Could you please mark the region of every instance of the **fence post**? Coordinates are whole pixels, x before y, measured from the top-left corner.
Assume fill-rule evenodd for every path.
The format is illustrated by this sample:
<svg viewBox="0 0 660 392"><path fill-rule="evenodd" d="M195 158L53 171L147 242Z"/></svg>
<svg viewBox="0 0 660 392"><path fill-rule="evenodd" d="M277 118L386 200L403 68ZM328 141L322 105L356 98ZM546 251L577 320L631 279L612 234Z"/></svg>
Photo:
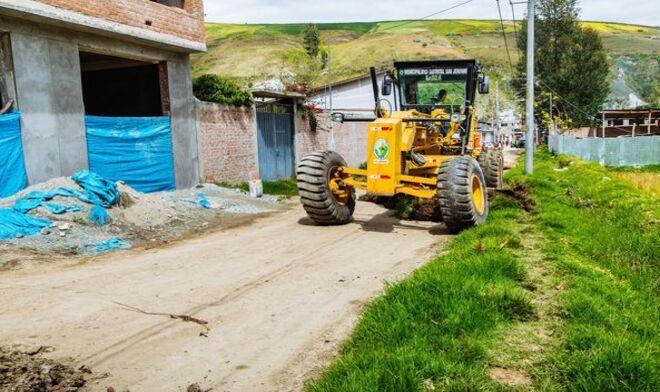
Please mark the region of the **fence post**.
<svg viewBox="0 0 660 392"><path fill-rule="evenodd" d="M649 111L648 126L647 128L648 132L646 133L651 134L651 130L652 114L652 109L650 109Z"/></svg>

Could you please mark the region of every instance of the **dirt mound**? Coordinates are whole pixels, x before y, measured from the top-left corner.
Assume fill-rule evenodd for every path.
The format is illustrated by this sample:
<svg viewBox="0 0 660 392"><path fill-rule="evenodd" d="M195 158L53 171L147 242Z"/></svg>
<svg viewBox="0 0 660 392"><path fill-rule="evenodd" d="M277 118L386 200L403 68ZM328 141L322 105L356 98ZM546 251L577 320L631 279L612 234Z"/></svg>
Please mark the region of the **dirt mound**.
<svg viewBox="0 0 660 392"><path fill-rule="evenodd" d="M499 192L509 196L516 200L523 209L528 212L532 212L535 210L536 204L532 194L532 191L529 185L523 182L516 180L509 183L509 187L498 191Z"/></svg>
<svg viewBox="0 0 660 392"><path fill-rule="evenodd" d="M0 347L0 390L10 392L74 392L79 390L86 384L85 375L90 372L82 370L77 370L71 367L52 360L43 358L36 354L31 355L27 353L12 351L6 348Z"/></svg>
<svg viewBox="0 0 660 392"><path fill-rule="evenodd" d="M53 222L52 228L44 229L40 234L0 242L0 249L19 249L42 253L79 254L90 254L98 251L98 245L117 238L135 247L146 245L155 245L173 240L240 215L251 215L273 211L281 207L281 203L274 197L266 197L259 199L250 198L245 192L223 188L213 185L201 185L193 189L144 194L123 183L118 183L118 189L121 194L119 205L106 210L111 220L106 225L98 226L91 221L89 215L93 205L84 203L75 198L57 196L50 202L65 206L77 206L81 211L55 214L43 205L29 212L30 216L47 219ZM44 183L31 186L13 197L0 200L0 208L11 209L16 201L33 191L46 192L61 188L80 189L70 178L57 178Z"/></svg>

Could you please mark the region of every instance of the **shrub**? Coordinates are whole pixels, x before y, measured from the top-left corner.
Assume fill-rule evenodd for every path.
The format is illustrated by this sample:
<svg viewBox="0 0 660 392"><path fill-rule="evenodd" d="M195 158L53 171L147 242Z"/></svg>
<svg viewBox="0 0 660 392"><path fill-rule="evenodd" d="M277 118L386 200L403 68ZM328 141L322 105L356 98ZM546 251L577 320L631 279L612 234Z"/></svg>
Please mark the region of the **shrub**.
<svg viewBox="0 0 660 392"><path fill-rule="evenodd" d="M217 75L207 74L195 79L193 83L193 94L200 100L204 101L236 106L244 106L249 107L253 105L254 101L251 93L242 89L235 83L229 80L223 78Z"/></svg>

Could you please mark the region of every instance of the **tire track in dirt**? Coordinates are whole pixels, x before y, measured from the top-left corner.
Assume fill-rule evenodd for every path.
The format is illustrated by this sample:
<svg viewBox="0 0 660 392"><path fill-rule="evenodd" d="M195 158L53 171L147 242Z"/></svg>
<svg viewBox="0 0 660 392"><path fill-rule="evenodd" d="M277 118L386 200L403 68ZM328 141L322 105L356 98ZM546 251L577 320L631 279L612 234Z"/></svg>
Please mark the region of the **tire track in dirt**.
<svg viewBox="0 0 660 392"><path fill-rule="evenodd" d="M0 342L51 346L57 349L50 357L72 357L80 365L89 365L96 374L109 373L108 378L93 382L88 389L103 391L110 385L119 390L177 390L193 383L220 391L301 389L306 378L323 368L349 333L364 303L382 290L384 281L396 280L427 261L434 245L449 238L435 224L399 221L382 208L371 203L359 203L354 224L336 227L310 226L301 207L296 207L257 220L250 225L212 233L163 248L120 253L83 264L49 265L2 273L0 308ZM208 338L198 336L203 329L197 324L129 311L114 302L130 305L150 313L185 315L209 322Z"/></svg>

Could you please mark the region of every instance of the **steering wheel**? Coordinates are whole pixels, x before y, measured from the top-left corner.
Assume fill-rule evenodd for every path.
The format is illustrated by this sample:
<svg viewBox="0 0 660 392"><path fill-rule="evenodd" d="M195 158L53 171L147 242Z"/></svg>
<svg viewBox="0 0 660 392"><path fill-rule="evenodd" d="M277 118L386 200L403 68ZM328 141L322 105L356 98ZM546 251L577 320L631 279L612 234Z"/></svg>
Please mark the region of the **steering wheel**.
<svg viewBox="0 0 660 392"><path fill-rule="evenodd" d="M454 107L456 104L457 99L458 101L458 105L462 105L463 102L462 98L458 97L456 98L454 98L450 103L451 106L450 107L451 112L450 115L454 113Z"/></svg>

